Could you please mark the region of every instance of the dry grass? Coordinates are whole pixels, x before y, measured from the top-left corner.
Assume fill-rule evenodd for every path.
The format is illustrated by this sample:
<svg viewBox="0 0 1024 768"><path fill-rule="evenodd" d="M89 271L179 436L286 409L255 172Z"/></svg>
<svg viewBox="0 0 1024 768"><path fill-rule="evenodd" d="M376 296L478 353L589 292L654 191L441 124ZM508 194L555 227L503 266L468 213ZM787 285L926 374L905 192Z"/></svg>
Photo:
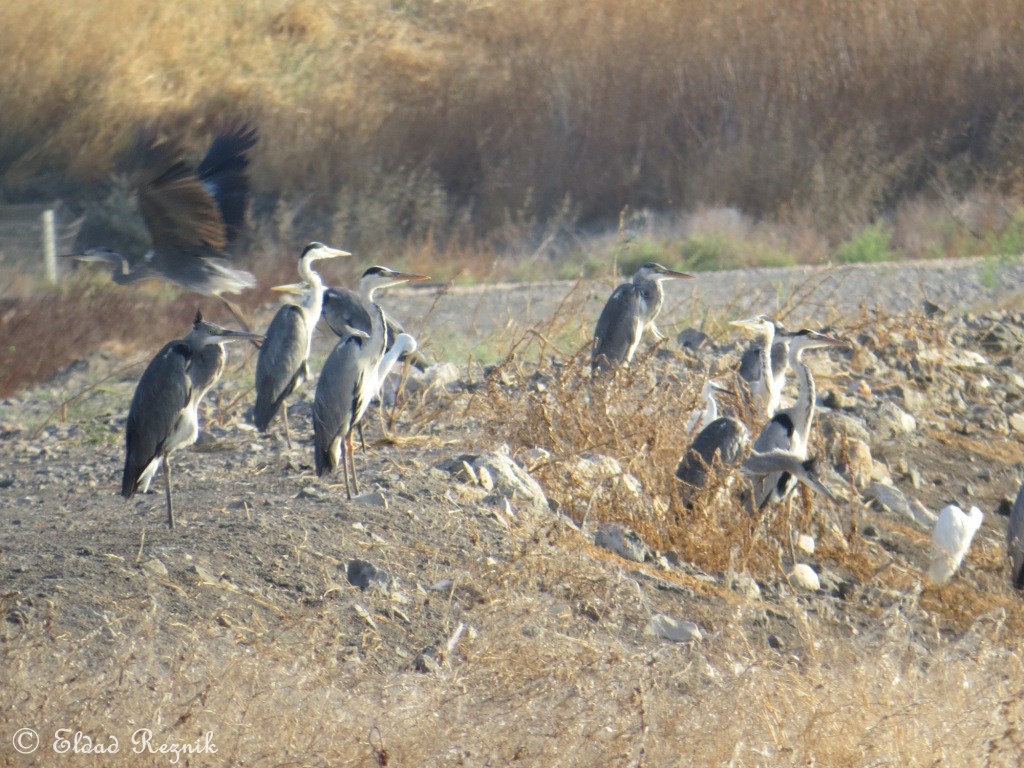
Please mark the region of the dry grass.
<svg viewBox="0 0 1024 768"><path fill-rule="evenodd" d="M581 222L612 221L626 207L680 210L727 203L753 215L807 216L834 239L856 229L908 194L932 187L961 196L982 180L1005 192L1015 190L1023 150L1024 31L1017 3L1007 0L934 0L909 6L896 0L773 4L749 0L718 3L519 2L486 4L470 0L409 3L194 0L156 6L135 0L111 0L87 5L46 0L28 4L6 1L3 5L0 173L14 191L43 170L86 181L105 176L138 123L152 120L197 145L222 118L239 114L258 121L263 135L254 169L258 189L331 214L333 235L358 248L395 240L525 230L567 209Z"/></svg>

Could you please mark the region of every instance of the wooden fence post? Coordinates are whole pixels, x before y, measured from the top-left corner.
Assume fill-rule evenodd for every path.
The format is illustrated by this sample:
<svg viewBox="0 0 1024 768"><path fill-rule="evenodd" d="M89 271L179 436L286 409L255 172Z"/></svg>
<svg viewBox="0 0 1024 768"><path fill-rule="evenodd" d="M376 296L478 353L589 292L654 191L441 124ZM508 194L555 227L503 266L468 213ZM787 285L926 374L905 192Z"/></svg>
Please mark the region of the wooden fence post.
<svg viewBox="0 0 1024 768"><path fill-rule="evenodd" d="M57 280L55 214L53 209L47 209L42 214L42 241L45 269L47 281L52 284L56 284Z"/></svg>

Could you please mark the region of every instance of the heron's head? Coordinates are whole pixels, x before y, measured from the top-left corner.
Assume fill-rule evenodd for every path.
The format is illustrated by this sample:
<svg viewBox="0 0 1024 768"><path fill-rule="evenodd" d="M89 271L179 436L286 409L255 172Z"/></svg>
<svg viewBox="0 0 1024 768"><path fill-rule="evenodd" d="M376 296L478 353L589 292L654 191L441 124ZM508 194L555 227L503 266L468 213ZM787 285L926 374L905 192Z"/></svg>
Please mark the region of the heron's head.
<svg viewBox="0 0 1024 768"><path fill-rule="evenodd" d="M305 297L311 289L311 285L306 281L301 282L272 286L270 290L285 294L284 302L294 304L292 297ZM324 290L325 298L328 291Z"/></svg>
<svg viewBox="0 0 1024 768"><path fill-rule="evenodd" d="M633 282L636 283L647 281L660 281L670 279L693 279L695 276L691 274L671 270L660 264L653 262L649 262L644 264L638 269L633 278Z"/></svg>
<svg viewBox="0 0 1024 768"><path fill-rule="evenodd" d="M399 272L386 267L378 266L372 266L365 271L360 280L361 293L371 297L374 291L407 282L428 280L430 277L420 274Z"/></svg>
<svg viewBox="0 0 1024 768"><path fill-rule="evenodd" d="M263 335L244 331L229 329L204 320L201 313L197 310L192 329L186 338L197 346L202 347L238 340L253 339L263 340Z"/></svg>
<svg viewBox="0 0 1024 768"><path fill-rule="evenodd" d="M352 254L346 251L330 247L320 242L314 241L305 246L299 258L300 261L304 260L307 262L324 259L349 256Z"/></svg>
<svg viewBox="0 0 1024 768"><path fill-rule="evenodd" d="M418 342L412 335L405 333L400 333L395 338L392 349L397 351L399 355L406 355L414 353L418 347Z"/></svg>
<svg viewBox="0 0 1024 768"><path fill-rule="evenodd" d="M117 265L126 260L125 257L109 248L105 247L93 247L77 253L62 254L60 258L66 258L71 259L85 263L104 263Z"/></svg>
<svg viewBox="0 0 1024 768"><path fill-rule="evenodd" d="M848 342L844 339L839 338L816 331L807 329L803 329L792 334L790 341L790 356L794 357L804 350L825 347L849 346Z"/></svg>
<svg viewBox="0 0 1024 768"><path fill-rule="evenodd" d="M775 320L764 314L761 314L750 318L730 321L731 325L738 327L748 332L767 337L767 336L788 332L782 324Z"/></svg>

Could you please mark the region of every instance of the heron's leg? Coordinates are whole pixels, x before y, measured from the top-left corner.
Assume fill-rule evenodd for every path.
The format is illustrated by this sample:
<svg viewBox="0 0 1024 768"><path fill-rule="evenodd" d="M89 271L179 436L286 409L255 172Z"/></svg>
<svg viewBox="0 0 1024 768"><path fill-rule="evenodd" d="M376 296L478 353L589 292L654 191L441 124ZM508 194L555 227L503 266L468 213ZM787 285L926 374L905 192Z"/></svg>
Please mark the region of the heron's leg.
<svg viewBox="0 0 1024 768"><path fill-rule="evenodd" d="M362 422L356 425L358 430L361 447L364 452L366 451L366 446L363 434Z"/></svg>
<svg viewBox="0 0 1024 768"><path fill-rule="evenodd" d="M667 337L662 334L653 321L648 326L655 340L660 341L665 340Z"/></svg>
<svg viewBox="0 0 1024 768"><path fill-rule="evenodd" d="M351 466L353 489L356 495L360 494L354 460L354 442L351 430L348 434L349 448L348 455Z"/></svg>
<svg viewBox="0 0 1024 768"><path fill-rule="evenodd" d="M798 563L795 548L792 515L792 494L787 496L785 503L786 505L786 536L792 565L794 566Z"/></svg>
<svg viewBox="0 0 1024 768"><path fill-rule="evenodd" d="M346 497L351 500L352 497L349 477L348 450L348 436L341 438L340 447L341 460L346 490Z"/></svg>
<svg viewBox="0 0 1024 768"><path fill-rule="evenodd" d="M166 498L166 502L168 517L168 524L170 529L173 530L175 526L175 522L172 501L171 478L171 465L169 459L169 455L165 455L164 460L164 471Z"/></svg>
<svg viewBox="0 0 1024 768"><path fill-rule="evenodd" d="M285 401L282 405L282 413L285 437L288 449L291 450L293 447L290 437L288 419L288 409L287 404Z"/></svg>

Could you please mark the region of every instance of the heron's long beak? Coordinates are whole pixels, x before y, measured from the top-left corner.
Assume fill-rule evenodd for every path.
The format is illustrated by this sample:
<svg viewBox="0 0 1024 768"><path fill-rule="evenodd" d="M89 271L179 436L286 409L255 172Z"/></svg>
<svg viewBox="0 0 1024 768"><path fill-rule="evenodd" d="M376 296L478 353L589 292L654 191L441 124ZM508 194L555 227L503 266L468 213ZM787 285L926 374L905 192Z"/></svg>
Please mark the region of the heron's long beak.
<svg viewBox="0 0 1024 768"><path fill-rule="evenodd" d="M394 273L391 278L398 282L412 282L425 281L430 279L429 276L413 273Z"/></svg>
<svg viewBox="0 0 1024 768"><path fill-rule="evenodd" d="M265 338L263 334L231 329L222 328L218 331L217 335L221 337L225 340L244 340L248 339L261 340L261 341Z"/></svg>
<svg viewBox="0 0 1024 768"><path fill-rule="evenodd" d="M326 258L347 257L353 255L349 252L344 250L332 248L327 246L318 249L317 254L320 259Z"/></svg>
<svg viewBox="0 0 1024 768"><path fill-rule="evenodd" d="M667 269L659 276L665 279L695 279L696 275Z"/></svg>
<svg viewBox="0 0 1024 768"><path fill-rule="evenodd" d="M730 325L741 328L745 330L756 330L760 328L765 319L762 315L757 317L730 321Z"/></svg>
<svg viewBox="0 0 1024 768"><path fill-rule="evenodd" d="M309 290L309 285L303 282L299 283L286 284L270 287L273 291L297 295L302 294Z"/></svg>

